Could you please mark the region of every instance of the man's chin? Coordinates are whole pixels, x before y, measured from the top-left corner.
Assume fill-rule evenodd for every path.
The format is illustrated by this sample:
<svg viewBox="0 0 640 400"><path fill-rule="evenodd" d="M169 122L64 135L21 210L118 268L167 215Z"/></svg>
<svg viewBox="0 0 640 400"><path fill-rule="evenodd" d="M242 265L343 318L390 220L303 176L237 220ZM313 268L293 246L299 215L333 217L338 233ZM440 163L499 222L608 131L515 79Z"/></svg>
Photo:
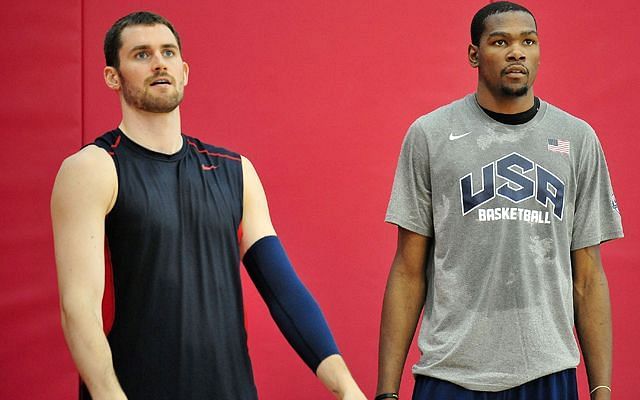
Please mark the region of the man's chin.
<svg viewBox="0 0 640 400"><path fill-rule="evenodd" d="M165 108L158 108L147 110L148 111L152 113L160 114L165 113L169 113L176 109L179 106L177 105L174 106Z"/></svg>
<svg viewBox="0 0 640 400"><path fill-rule="evenodd" d="M169 99L160 99L156 98L148 99L144 99L141 103L139 107L142 110L153 113L167 113L171 112L177 108L180 104L182 100L182 97L177 96Z"/></svg>
<svg viewBox="0 0 640 400"><path fill-rule="evenodd" d="M511 97L521 97L527 95L528 91L528 86L515 87L503 86L501 88L501 93L506 96Z"/></svg>

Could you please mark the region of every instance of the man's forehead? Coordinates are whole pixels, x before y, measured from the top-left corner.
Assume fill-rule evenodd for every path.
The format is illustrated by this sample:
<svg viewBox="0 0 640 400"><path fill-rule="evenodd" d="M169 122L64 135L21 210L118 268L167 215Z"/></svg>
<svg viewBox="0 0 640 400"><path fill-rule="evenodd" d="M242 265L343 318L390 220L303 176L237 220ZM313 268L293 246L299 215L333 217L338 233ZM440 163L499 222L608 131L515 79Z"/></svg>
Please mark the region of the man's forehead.
<svg viewBox="0 0 640 400"><path fill-rule="evenodd" d="M516 34L536 32L536 24L534 18L528 13L521 11L510 11L491 15L486 18L484 24L484 30L483 35L489 35L496 32L507 32L511 34Z"/></svg>
<svg viewBox="0 0 640 400"><path fill-rule="evenodd" d="M175 36L168 27L163 24L156 24L152 25L132 25L124 28L121 33L121 37L122 49L125 50L141 46L165 45L169 44L178 46Z"/></svg>

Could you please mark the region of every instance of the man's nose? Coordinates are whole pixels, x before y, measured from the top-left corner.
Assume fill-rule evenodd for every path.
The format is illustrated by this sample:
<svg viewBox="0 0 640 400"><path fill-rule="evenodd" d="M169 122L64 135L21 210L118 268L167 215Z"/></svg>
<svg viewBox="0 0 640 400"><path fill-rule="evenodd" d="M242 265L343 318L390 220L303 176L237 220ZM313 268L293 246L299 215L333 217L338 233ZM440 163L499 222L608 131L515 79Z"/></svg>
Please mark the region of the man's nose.
<svg viewBox="0 0 640 400"><path fill-rule="evenodd" d="M510 51L507 55L507 60L510 61L525 61L526 59L526 55L522 48L519 46L513 46Z"/></svg>
<svg viewBox="0 0 640 400"><path fill-rule="evenodd" d="M163 56L160 52L156 52L153 56L152 65L152 69L155 71L162 71L167 69L167 66L166 61Z"/></svg>

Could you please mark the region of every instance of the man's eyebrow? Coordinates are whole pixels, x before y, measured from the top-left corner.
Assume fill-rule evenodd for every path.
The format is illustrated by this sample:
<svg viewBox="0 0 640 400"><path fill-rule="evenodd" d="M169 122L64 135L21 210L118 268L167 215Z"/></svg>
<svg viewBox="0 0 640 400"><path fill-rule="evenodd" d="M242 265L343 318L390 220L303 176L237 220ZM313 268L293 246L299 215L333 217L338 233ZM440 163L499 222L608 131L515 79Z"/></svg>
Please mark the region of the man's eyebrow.
<svg viewBox="0 0 640 400"><path fill-rule="evenodd" d="M501 31L495 31L488 34L488 37L502 36L503 37L510 37L515 36L507 32ZM537 31L535 30L527 30L529 31L524 31L520 32L519 36L537 35Z"/></svg>
<svg viewBox="0 0 640 400"><path fill-rule="evenodd" d="M151 48L151 46L146 44L142 45L135 46L128 52L130 53L141 50L147 50ZM173 49L178 49L178 46L175 44L168 43L170 44L164 44L160 46L161 48L166 49L168 48Z"/></svg>

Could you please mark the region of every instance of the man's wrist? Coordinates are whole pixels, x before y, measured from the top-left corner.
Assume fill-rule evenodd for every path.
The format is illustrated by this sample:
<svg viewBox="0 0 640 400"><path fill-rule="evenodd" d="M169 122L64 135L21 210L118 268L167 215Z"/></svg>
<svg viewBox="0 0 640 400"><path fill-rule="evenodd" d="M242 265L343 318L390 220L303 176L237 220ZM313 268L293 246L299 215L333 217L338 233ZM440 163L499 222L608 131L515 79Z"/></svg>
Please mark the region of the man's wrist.
<svg viewBox="0 0 640 400"><path fill-rule="evenodd" d="M394 399L399 399L399 396L397 392L383 392L385 393L380 393L375 396L374 400Z"/></svg>
<svg viewBox="0 0 640 400"><path fill-rule="evenodd" d="M598 385L591 388L590 389L590 398L593 400L607 400L611 398L611 395L612 391L610 386L606 385Z"/></svg>
<svg viewBox="0 0 640 400"><path fill-rule="evenodd" d="M326 357L320 364L316 372L317 375L326 387L339 398L343 398L348 393L360 390L358 386L339 353L333 355Z"/></svg>

